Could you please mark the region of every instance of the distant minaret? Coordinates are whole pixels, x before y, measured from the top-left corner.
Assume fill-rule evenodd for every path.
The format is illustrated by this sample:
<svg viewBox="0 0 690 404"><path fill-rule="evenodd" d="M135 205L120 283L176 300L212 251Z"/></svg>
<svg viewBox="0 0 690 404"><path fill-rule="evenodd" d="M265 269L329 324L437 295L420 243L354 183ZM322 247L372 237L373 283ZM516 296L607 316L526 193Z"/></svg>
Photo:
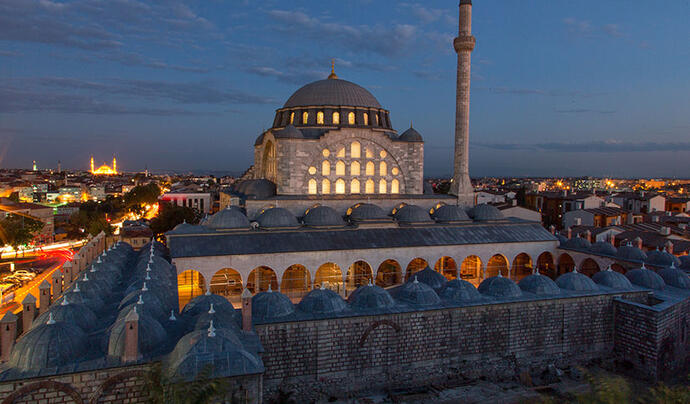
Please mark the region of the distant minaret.
<svg viewBox="0 0 690 404"><path fill-rule="evenodd" d="M90 162L90 172L93 174L95 172L94 161L93 155L92 157L91 155Z"/></svg>
<svg viewBox="0 0 690 404"><path fill-rule="evenodd" d="M475 45L475 37L471 35L472 13L472 0L460 0L459 7L459 31L458 36L454 41L454 49L458 55L457 70L455 141L454 168L453 183L450 192L458 197L459 205L474 205L474 194L469 175L469 133L470 101L471 61L471 54Z"/></svg>
<svg viewBox="0 0 690 404"><path fill-rule="evenodd" d="M117 172L116 159L114 155L113 157L113 161L112 170L114 174L117 174Z"/></svg>
<svg viewBox="0 0 690 404"><path fill-rule="evenodd" d="M33 171L37 171L38 170L37 168L37 164L36 160L33 160L32 165L32 169Z"/></svg>
<svg viewBox="0 0 690 404"><path fill-rule="evenodd" d="M57 172L60 173L62 172L61 167L61 161L59 160L58 159Z"/></svg>

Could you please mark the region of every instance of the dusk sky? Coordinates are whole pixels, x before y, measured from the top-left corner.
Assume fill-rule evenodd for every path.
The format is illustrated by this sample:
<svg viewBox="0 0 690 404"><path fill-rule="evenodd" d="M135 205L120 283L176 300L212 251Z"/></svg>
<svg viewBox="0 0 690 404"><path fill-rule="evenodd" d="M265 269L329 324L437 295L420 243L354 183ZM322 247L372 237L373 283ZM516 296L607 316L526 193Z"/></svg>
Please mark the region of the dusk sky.
<svg viewBox="0 0 690 404"><path fill-rule="evenodd" d="M98 163L111 160L114 153L122 170L208 170L242 172L252 163L254 139L273 122L274 113L299 86L328 76L332 57L339 77L366 87L391 114L392 125L401 133L412 121L425 140L425 171L428 176L452 174L456 57L451 44L457 33L457 0L412 2L360 1L191 1L81 0L68 1L0 0L0 168L29 167L34 158L41 168L55 167L60 159L64 168L87 168L91 153ZM474 0L473 31L478 40L473 56L470 171L472 176L582 175L690 177L690 0L649 1L645 0Z"/></svg>

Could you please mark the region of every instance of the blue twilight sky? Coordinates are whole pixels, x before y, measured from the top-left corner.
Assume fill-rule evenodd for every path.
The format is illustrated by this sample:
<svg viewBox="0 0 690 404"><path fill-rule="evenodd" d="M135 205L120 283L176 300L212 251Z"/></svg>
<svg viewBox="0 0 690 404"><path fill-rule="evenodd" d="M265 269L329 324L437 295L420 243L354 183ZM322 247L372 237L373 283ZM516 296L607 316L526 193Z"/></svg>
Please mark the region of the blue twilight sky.
<svg viewBox="0 0 690 404"><path fill-rule="evenodd" d="M328 75L330 58L336 58L337 75L369 89L390 112L393 125L401 132L412 122L425 138L426 175L450 175L452 163L456 58L451 43L457 32L457 0L405 2L364 0L276 1L203 0L191 1L80 0L0 0L0 167L29 167L33 158L43 167L55 167L59 159L65 168L87 168L90 153L103 162L116 153L120 168L131 171L148 169L243 171L253 161L252 144L262 129L270 127L274 113L297 87ZM474 0L474 30L478 42L473 55L470 170L473 176L586 175L690 177L690 0L651 1L647 0Z"/></svg>

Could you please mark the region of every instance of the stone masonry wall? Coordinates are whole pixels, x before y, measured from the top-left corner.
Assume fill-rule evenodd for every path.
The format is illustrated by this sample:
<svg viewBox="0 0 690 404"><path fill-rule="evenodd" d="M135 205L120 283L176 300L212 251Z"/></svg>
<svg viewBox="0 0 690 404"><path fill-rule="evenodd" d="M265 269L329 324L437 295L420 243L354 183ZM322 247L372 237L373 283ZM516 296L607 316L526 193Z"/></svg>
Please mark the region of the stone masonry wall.
<svg viewBox="0 0 690 404"><path fill-rule="evenodd" d="M595 296L497 304L416 312L260 325L255 326L265 350L262 356L266 369L264 376L265 393L270 394L282 384L307 384L313 389L339 394L365 389L407 387L416 384L424 385L448 377L449 373L460 374L473 378L483 376L491 378L512 377L520 366L558 362L568 363L611 355L614 346L613 305L614 294ZM630 292L630 298L647 292Z"/></svg>

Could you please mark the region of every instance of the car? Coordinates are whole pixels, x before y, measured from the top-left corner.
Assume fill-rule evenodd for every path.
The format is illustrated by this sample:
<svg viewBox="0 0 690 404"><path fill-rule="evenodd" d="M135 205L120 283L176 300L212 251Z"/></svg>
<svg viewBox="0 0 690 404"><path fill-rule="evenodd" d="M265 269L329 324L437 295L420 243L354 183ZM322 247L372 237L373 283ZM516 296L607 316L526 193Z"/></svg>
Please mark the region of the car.
<svg viewBox="0 0 690 404"><path fill-rule="evenodd" d="M18 270L14 272L13 275L20 278L21 279L27 278L29 279L33 279L36 275L36 274L27 270Z"/></svg>

